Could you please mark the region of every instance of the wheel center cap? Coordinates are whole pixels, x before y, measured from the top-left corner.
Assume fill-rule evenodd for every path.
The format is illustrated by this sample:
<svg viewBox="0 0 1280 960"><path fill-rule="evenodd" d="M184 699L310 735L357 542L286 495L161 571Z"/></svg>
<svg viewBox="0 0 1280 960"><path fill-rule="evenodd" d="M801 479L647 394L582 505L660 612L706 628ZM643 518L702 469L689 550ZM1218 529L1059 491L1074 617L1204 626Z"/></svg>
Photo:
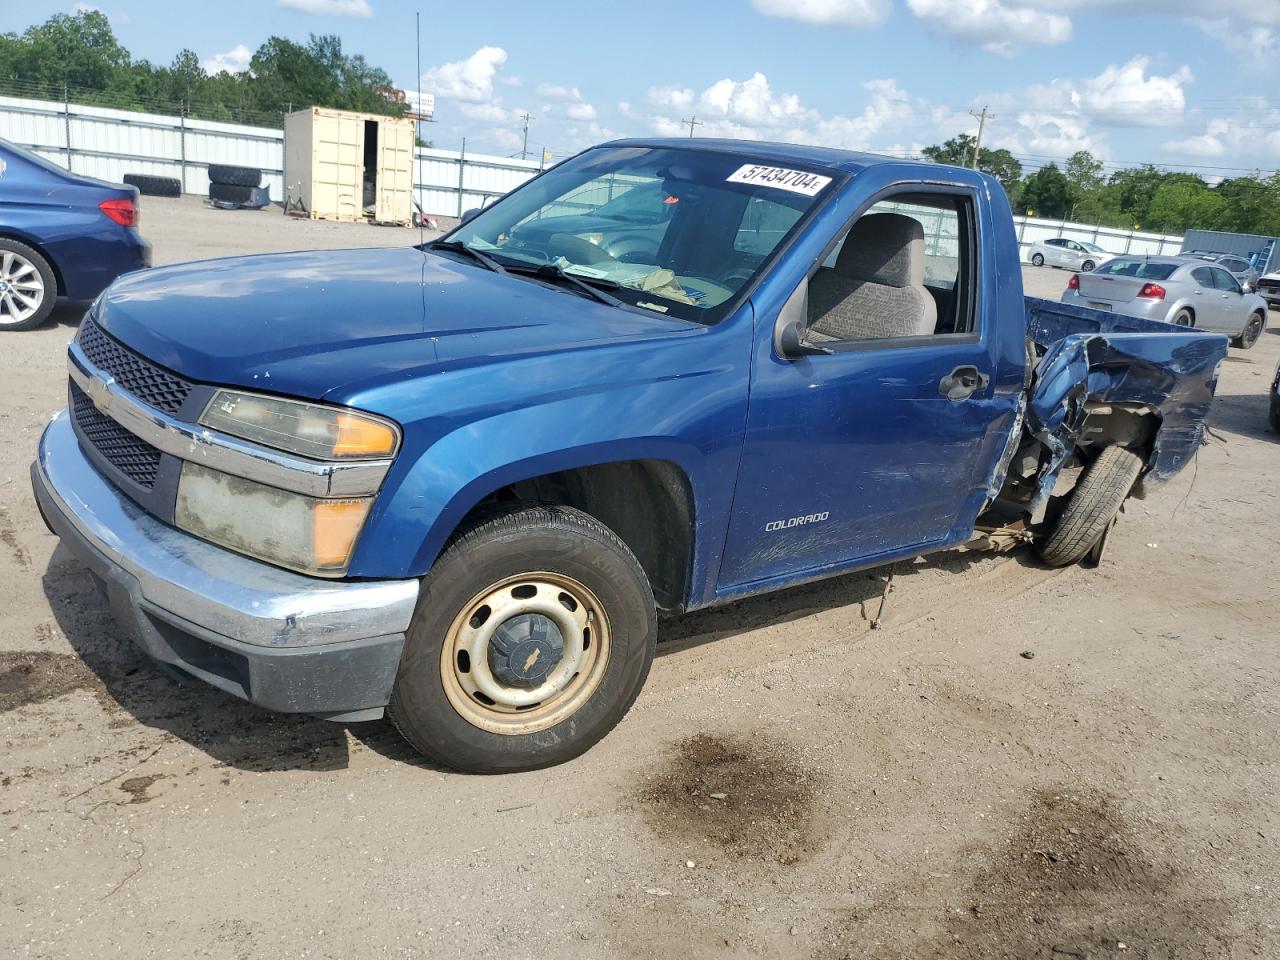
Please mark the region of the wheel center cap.
<svg viewBox="0 0 1280 960"><path fill-rule="evenodd" d="M489 643L489 666L495 678L501 683L513 686L535 687L542 684L563 659L564 639L554 621L540 614L530 613L511 617L496 629Z"/></svg>
<svg viewBox="0 0 1280 960"><path fill-rule="evenodd" d="M0 293L8 292L10 284L6 281L0 280Z"/></svg>

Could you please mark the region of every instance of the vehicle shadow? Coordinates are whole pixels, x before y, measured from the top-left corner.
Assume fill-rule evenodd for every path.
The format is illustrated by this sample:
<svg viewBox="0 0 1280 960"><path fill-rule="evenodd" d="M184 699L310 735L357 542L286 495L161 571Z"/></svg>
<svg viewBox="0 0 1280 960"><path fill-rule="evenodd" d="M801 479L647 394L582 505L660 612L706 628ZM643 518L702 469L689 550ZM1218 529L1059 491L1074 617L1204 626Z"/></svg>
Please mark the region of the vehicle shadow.
<svg viewBox="0 0 1280 960"><path fill-rule="evenodd" d="M1214 399L1206 422L1210 430L1260 439L1274 443L1280 442L1280 438L1269 427L1269 396L1265 389L1271 385L1269 379L1259 394L1230 395L1218 394Z"/></svg>
<svg viewBox="0 0 1280 960"><path fill-rule="evenodd" d="M257 772L289 770L333 770L345 768L350 761L345 726L307 716L279 714L258 708L157 662L142 653L113 618L108 603L89 574L67 549L58 545L42 578L43 588L58 625L77 655L101 683L100 697L114 727L129 723L122 714L144 725L174 735L219 762L238 769Z"/></svg>
<svg viewBox="0 0 1280 960"><path fill-rule="evenodd" d="M952 550L821 580L795 587L747 598L663 620L659 630L658 656L669 656L741 633L794 621L832 609L857 605L863 620L870 626L878 614L887 579L892 571L896 590L905 589L913 578L940 570L948 574L962 575L975 565L994 562L993 555L987 552ZM1019 565L1038 566L1030 550L1018 549L1010 555ZM894 598L890 595L886 601L885 615L890 616Z"/></svg>
<svg viewBox="0 0 1280 960"><path fill-rule="evenodd" d="M78 327L90 304L81 302L73 302L59 299L56 304L47 322L61 326L72 327Z"/></svg>

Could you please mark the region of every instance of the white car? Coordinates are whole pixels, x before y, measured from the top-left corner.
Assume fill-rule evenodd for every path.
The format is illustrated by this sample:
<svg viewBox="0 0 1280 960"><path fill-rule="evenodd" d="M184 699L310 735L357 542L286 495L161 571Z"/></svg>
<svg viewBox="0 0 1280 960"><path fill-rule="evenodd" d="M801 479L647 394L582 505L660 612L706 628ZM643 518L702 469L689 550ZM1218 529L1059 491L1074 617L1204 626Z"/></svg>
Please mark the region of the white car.
<svg viewBox="0 0 1280 960"><path fill-rule="evenodd" d="M1257 283L1256 292L1263 297L1271 308L1280 309L1280 270L1262 276Z"/></svg>
<svg viewBox="0 0 1280 960"><path fill-rule="evenodd" d="M1089 272L1116 256L1107 252L1095 244L1063 238L1052 238L1035 243L1031 246L1028 259L1036 267L1048 265L1083 272Z"/></svg>

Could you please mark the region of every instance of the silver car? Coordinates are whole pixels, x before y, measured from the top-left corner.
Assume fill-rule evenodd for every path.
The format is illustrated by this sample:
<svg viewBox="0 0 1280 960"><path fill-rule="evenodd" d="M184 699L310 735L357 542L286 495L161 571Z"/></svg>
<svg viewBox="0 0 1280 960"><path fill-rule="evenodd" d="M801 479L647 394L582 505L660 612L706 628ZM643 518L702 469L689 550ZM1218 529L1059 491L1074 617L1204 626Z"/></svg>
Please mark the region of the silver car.
<svg viewBox="0 0 1280 960"><path fill-rule="evenodd" d="M1053 238L1033 243L1029 251L1029 261L1035 266L1051 266L1086 272L1092 271L1095 267L1111 260L1115 255L1108 253L1096 244L1062 238Z"/></svg>
<svg viewBox="0 0 1280 960"><path fill-rule="evenodd" d="M1245 294L1241 285L1230 273L1215 264L1183 257L1115 257L1094 271L1072 276L1061 302L1224 333L1243 349L1251 348L1266 328L1267 303L1255 294Z"/></svg>

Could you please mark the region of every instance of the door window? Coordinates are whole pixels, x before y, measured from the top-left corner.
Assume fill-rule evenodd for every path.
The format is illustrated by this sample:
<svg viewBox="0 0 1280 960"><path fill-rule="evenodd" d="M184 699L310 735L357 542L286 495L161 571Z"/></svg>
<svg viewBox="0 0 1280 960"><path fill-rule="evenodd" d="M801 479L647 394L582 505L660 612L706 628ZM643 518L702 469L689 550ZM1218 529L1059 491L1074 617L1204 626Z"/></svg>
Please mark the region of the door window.
<svg viewBox="0 0 1280 960"><path fill-rule="evenodd" d="M972 276L977 251L973 249L971 200L952 194L905 193L876 203L840 237L809 283L808 334L816 342L859 342L884 339L921 338L967 333L974 330Z"/></svg>
<svg viewBox="0 0 1280 960"><path fill-rule="evenodd" d="M1209 268L1201 267L1193 270L1191 273L1192 278L1202 287L1208 289L1214 289L1214 279L1212 273Z"/></svg>
<svg viewBox="0 0 1280 960"><path fill-rule="evenodd" d="M1213 274L1214 286L1219 290L1239 294L1242 292L1239 284L1234 277L1226 271L1220 268L1213 268L1212 272Z"/></svg>

